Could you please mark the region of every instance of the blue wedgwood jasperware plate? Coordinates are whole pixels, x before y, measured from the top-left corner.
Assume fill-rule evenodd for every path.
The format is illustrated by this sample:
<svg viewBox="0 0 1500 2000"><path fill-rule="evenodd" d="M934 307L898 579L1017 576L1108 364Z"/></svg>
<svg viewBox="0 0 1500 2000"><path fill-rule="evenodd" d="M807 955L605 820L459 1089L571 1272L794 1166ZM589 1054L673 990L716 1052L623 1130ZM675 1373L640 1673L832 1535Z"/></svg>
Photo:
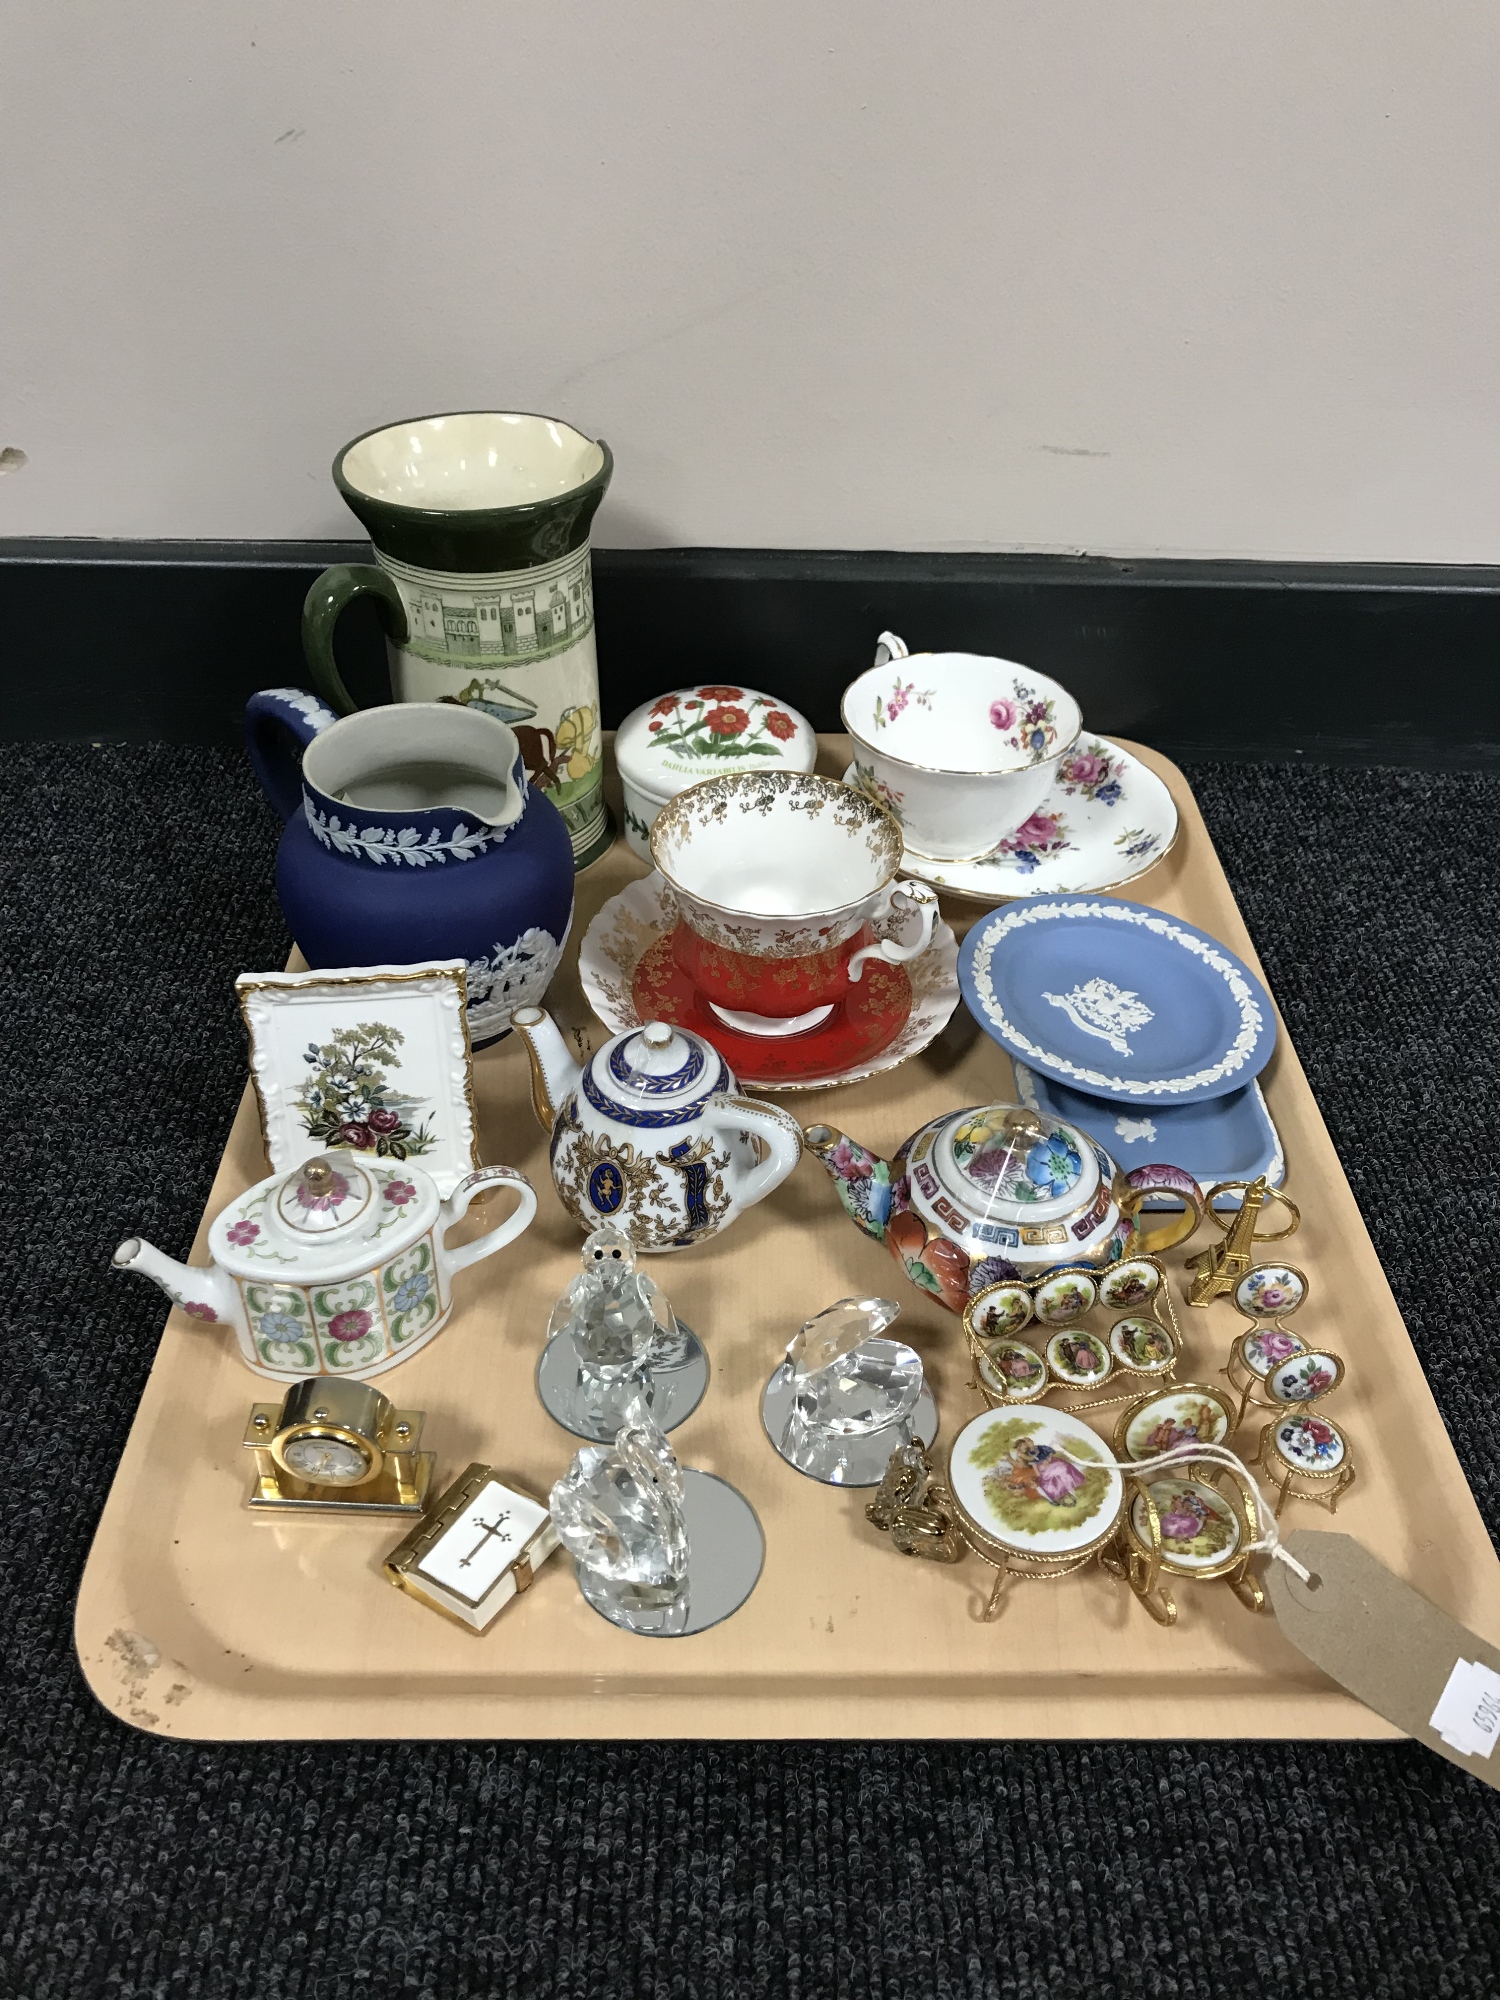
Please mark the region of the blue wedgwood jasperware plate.
<svg viewBox="0 0 1500 2000"><path fill-rule="evenodd" d="M1062 1085L1119 1103L1176 1105L1211 1099L1245 1087L1266 1064L1275 1043L1275 1014L1265 987L1228 948L1184 920L1140 904L1109 898L1058 896L1004 905L970 929L959 954L959 979L965 1002L981 1027L1015 1058Z"/></svg>
<svg viewBox="0 0 1500 2000"><path fill-rule="evenodd" d="M1094 1098L1057 1083L1017 1062L1014 1066L1018 1102L1078 1127L1100 1142L1125 1172L1148 1163L1168 1162L1191 1174L1204 1190L1223 1181L1250 1182L1264 1174L1272 1187L1280 1187L1286 1176L1285 1155L1258 1081L1218 1098L1182 1105L1139 1107ZM1241 1196L1236 1192L1222 1196L1216 1206L1227 1210L1239 1207Z"/></svg>

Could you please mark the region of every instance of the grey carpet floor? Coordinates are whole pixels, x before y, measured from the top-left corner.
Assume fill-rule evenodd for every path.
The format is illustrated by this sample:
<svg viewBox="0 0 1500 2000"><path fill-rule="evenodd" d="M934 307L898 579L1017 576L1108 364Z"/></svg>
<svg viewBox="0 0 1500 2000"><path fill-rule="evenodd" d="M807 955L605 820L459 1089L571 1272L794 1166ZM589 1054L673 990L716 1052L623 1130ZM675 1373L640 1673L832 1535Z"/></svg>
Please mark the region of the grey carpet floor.
<svg viewBox="0 0 1500 2000"><path fill-rule="evenodd" d="M280 963L287 942L269 885L275 831L238 757L210 749L12 745L5 754L5 1214L17 1227L2 1279L8 1389L3 1484L5 1810L0 1825L0 1996L323 2000L400 1994L445 2000L720 2000L787 1995L828 2000L1062 2000L1062 1996L1350 1996L1350 2000L1493 1994L1500 1986L1500 1796L1413 1746L1240 1744L190 1745L139 1734L98 1709L74 1665L70 1624L76 1582L160 1330L159 1296L107 1272L108 1254L127 1225L185 1255L242 1082L243 1056L230 985L238 969ZM1500 780L1473 775L1200 765L1193 778L1488 1526L1500 1526L1500 1343L1494 1331L1500 1212L1493 1125L1500 1098L1500 892L1495 882Z"/></svg>

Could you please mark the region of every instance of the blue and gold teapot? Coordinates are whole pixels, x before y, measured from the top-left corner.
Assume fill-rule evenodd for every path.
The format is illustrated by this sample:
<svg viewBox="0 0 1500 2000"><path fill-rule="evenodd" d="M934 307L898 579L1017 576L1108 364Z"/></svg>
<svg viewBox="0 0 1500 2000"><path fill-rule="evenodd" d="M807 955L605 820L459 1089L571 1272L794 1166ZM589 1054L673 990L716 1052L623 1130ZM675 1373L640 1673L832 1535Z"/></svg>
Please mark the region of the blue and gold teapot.
<svg viewBox="0 0 1500 2000"><path fill-rule="evenodd" d="M650 1022L614 1036L582 1067L572 1058L557 1027L542 1009L518 1008L511 1019L531 1058L533 1107L551 1135L551 1170L561 1203L586 1231L613 1222L641 1252L676 1250L716 1234L782 1182L801 1158L801 1135L795 1119L775 1106L743 1095L721 1054L696 1033L661 1022Z"/></svg>

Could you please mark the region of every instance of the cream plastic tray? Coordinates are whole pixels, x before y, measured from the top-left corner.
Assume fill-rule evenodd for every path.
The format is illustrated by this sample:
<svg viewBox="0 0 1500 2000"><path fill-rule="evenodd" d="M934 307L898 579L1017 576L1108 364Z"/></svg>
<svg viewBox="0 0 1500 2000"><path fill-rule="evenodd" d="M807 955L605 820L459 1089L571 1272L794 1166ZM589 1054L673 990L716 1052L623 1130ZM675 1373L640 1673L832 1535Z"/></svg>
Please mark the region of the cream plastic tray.
<svg viewBox="0 0 1500 2000"><path fill-rule="evenodd" d="M229 1337L171 1312L86 1566L75 1619L78 1650L88 1681L105 1706L143 1729L192 1738L627 1737L1388 1737L1398 1733L1323 1677L1282 1637L1270 1612L1253 1616L1220 1585L1180 1588L1178 1627L1160 1630L1125 1588L1094 1568L1058 1582L1019 1585L997 1623L977 1617L992 1575L972 1557L954 1569L900 1559L862 1517L866 1496L813 1485L781 1462L761 1431L759 1393L786 1340L809 1313L843 1294L886 1290L903 1304L902 1334L920 1349L940 1407L939 1451L977 1408L958 1321L919 1294L845 1218L823 1169L806 1159L779 1191L713 1243L652 1264L677 1308L706 1341L714 1372L702 1406L672 1439L682 1461L724 1475L752 1500L767 1534L765 1573L744 1609L724 1625L681 1642L630 1637L587 1607L561 1554L481 1639L457 1629L381 1580L380 1560L405 1532L400 1521L253 1518L244 1505L251 1472L240 1443L250 1404L271 1392L241 1364ZM1500 1643L1500 1569L1296 1056L1284 1031L1263 1081L1306 1221L1291 1250L1314 1284L1299 1330L1345 1355L1351 1372L1331 1408L1356 1450L1360 1478L1331 1525L1322 1510L1292 1508L1294 1522L1347 1529L1458 1619ZM521 1048L510 1038L475 1060L482 1157L525 1169L541 1193L539 1218L522 1240L458 1280L460 1307L446 1331L381 1386L426 1414L441 1486L476 1458L543 1494L575 1449L538 1404L532 1379L550 1306L576 1267L580 1236L553 1197ZM960 1012L942 1039L902 1068L843 1090L781 1099L804 1119L829 1119L885 1153L937 1111L1011 1095L1008 1061ZM1183 819L1176 849L1128 893L1195 921L1256 965L1255 953L1183 774L1149 750L1136 751L1169 782ZM576 943L602 902L644 868L621 844L580 878L572 949L548 1001L580 1047L603 1039L576 986ZM1183 1380L1213 1378L1239 1321L1226 1301L1199 1312L1178 1307L1187 1343ZM248 1090L208 1201L207 1216L267 1170ZM824 738L818 768L837 774L848 761L843 739ZM945 913L961 933L979 912L951 901Z"/></svg>

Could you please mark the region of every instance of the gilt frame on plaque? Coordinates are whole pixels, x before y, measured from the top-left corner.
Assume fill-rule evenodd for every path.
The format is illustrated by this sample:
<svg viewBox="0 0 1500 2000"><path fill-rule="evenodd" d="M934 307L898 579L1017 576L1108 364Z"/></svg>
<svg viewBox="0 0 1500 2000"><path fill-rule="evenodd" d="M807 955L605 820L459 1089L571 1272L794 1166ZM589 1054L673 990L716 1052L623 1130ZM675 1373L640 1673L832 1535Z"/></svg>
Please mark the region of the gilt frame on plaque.
<svg viewBox="0 0 1500 2000"><path fill-rule="evenodd" d="M289 1170L328 1148L341 1146L385 1158L410 1159L430 1175L444 1198L480 1164L463 960L409 965L240 975L235 983L249 1042L250 1063L267 1157L274 1172Z"/></svg>

